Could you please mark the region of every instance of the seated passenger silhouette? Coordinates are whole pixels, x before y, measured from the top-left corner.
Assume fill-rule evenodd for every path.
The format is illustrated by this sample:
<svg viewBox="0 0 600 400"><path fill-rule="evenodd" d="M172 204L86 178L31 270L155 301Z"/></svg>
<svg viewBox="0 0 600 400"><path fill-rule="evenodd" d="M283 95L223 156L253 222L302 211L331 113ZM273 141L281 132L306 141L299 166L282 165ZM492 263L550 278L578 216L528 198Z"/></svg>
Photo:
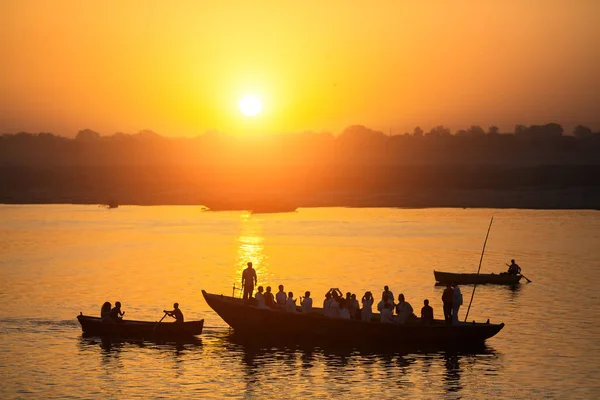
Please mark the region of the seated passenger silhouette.
<svg viewBox="0 0 600 400"><path fill-rule="evenodd" d="M112 307L111 303L107 301L107 302L104 303L101 308L101 318L104 320L108 319L110 317L111 307Z"/></svg>
<svg viewBox="0 0 600 400"><path fill-rule="evenodd" d="M122 322L122 316L123 316L125 312L121 310L121 304L118 300L115 304L115 307L112 308L109 315L110 319L114 322Z"/></svg>
<svg viewBox="0 0 600 400"><path fill-rule="evenodd" d="M172 311L168 311L164 310L162 311L164 312L171 317L175 318L175 323L183 323L184 321L184 317L182 312L179 308L179 304L177 302L173 304L174 309Z"/></svg>
<svg viewBox="0 0 600 400"><path fill-rule="evenodd" d="M433 313L433 308L429 305L429 301L430 300L426 299L424 301L424 305L421 310L421 322L424 324L429 324L433 323L434 318Z"/></svg>
<svg viewBox="0 0 600 400"><path fill-rule="evenodd" d="M273 308L275 303L274 296L271 290L272 290L270 286L266 286L266 291L263 296L264 296L264 301L265 305L269 308Z"/></svg>

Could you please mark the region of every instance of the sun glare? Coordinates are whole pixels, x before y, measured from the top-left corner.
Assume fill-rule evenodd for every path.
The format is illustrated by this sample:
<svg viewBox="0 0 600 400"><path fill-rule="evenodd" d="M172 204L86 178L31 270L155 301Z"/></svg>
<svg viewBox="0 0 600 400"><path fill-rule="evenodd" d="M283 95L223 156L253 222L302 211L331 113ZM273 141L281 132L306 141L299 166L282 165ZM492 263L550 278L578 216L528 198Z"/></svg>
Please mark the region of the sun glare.
<svg viewBox="0 0 600 400"><path fill-rule="evenodd" d="M260 113L262 107L262 103L259 98L253 95L247 95L241 99L238 105L240 110L243 115L253 117Z"/></svg>

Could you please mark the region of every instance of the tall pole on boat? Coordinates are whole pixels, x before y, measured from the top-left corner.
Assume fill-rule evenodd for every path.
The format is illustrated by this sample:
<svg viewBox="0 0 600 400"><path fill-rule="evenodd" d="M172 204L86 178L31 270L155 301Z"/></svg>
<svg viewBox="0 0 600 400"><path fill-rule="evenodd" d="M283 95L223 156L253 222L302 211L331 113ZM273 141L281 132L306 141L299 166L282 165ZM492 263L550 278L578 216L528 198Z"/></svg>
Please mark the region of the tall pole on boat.
<svg viewBox="0 0 600 400"><path fill-rule="evenodd" d="M489 234L493 221L493 217L492 215L491 219L487 232L486 237L484 242L477 273L478 276L479 274L484 254L487 241ZM472 294L467 311L466 315L465 316L465 323L467 320L468 316L473 299L475 291L477 285L477 281L476 281L473 288Z"/></svg>

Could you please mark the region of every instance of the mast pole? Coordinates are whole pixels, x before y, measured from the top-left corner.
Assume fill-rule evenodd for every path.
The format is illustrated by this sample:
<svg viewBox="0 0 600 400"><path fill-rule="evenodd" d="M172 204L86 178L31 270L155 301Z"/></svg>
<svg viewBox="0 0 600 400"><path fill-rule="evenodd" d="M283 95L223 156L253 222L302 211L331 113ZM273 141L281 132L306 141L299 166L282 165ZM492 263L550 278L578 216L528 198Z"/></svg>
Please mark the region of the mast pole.
<svg viewBox="0 0 600 400"><path fill-rule="evenodd" d="M491 219L487 232L486 237L484 242L477 273L478 276L479 274L484 254L487 241L489 234L493 221L493 217L492 215ZM477 281L474 285L471 298L469 304L466 315L465 316L465 323L467 320L468 316L471 306L476 288L477 284Z"/></svg>

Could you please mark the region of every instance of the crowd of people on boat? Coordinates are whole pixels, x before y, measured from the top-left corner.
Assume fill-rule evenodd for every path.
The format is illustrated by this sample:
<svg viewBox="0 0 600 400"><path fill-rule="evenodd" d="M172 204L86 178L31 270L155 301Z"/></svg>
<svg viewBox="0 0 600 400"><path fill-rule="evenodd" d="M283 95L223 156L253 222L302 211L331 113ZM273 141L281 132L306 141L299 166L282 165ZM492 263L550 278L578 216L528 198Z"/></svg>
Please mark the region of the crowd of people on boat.
<svg viewBox="0 0 600 400"><path fill-rule="evenodd" d="M306 291L303 296L295 299L293 291L286 292L283 285L278 285L278 292L273 295L271 286L258 286L255 293L254 288L258 281L256 273L250 261L242 273L243 299L247 304L261 308L277 310L294 313L296 312L309 313L313 312L313 299L310 291ZM344 295L340 288L332 288L325 293L322 312L324 317L368 321L372 321L373 309L375 302L373 294L369 291L365 292L360 301L354 293L348 292ZM425 324L431 324L434 320L434 312L428 299L424 299L420 319L416 316L413 308L410 303L406 301L404 294L400 293L397 298L397 304L391 290L385 285L380 300L376 306L379 313L381 323L389 323L404 324L410 322L419 322ZM455 283L445 288L442 298L445 320L446 324L458 324L458 314L462 301L462 296L459 286Z"/></svg>

